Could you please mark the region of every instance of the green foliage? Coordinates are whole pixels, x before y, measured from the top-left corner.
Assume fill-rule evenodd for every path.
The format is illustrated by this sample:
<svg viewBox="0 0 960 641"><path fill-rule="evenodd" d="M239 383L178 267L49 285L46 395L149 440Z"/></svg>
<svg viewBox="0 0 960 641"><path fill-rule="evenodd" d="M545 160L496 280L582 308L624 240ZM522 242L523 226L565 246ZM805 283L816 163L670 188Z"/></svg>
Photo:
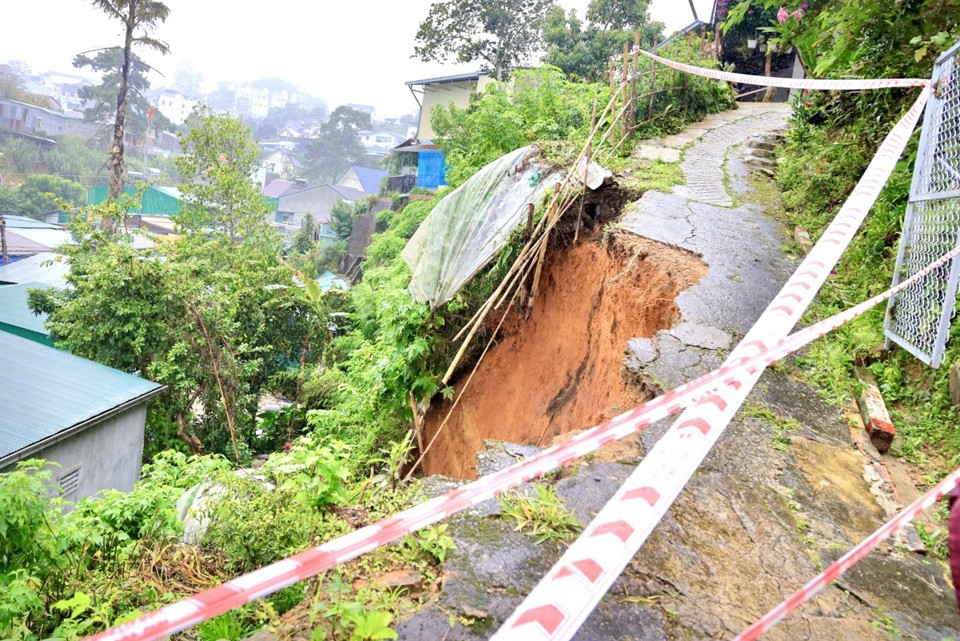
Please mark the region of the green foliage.
<svg viewBox="0 0 960 641"><path fill-rule="evenodd" d="M591 0L587 10L587 25L583 23L572 8L567 15L561 6L555 5L549 9L543 25L543 36L547 46L544 62L559 68L570 78L577 78L590 82L605 82L608 77L608 59L622 49L623 43L634 45L636 31L640 31L640 45L644 48L652 47L654 40L660 37L663 29L663 23L649 23L648 0Z"/></svg>
<svg viewBox="0 0 960 641"><path fill-rule="evenodd" d="M442 563L445 559L448 552L457 548L453 539L447 533L448 524L439 524L425 528L407 538L413 541L407 545L413 545L435 558L437 562Z"/></svg>
<svg viewBox="0 0 960 641"><path fill-rule="evenodd" d="M517 530L533 536L538 544L548 540L555 541L566 541L574 539L583 528L574 515L565 507L552 486L534 485L535 495L531 497L515 494L501 495L500 502L503 516L514 521Z"/></svg>
<svg viewBox="0 0 960 641"><path fill-rule="evenodd" d="M820 93L799 96L794 106L794 125L779 156L777 179L782 188L792 223L806 226L815 239L825 229L874 154L879 142L915 99L915 92L896 91ZM908 354L900 350L883 353L883 309L875 310L809 346L797 360L832 402L845 402L857 388L851 371L854 364L867 364L875 375L898 428L900 453L935 469L952 468L960 457L960 437L954 428L959 414L949 401L947 368L933 372L924 369ZM810 42L812 54L804 58L816 61L812 74L827 77L929 77L931 60L960 36L960 27L955 20L960 4L956 0L862 3L844 0L826 5L815 4L802 21L805 31L797 34L800 42ZM889 287L917 149L916 133L866 221L807 315L809 321L821 319ZM954 341L948 347L945 362L950 363L960 357L960 346ZM955 323L950 334L960 333L960 324Z"/></svg>
<svg viewBox="0 0 960 641"><path fill-rule="evenodd" d="M198 625L197 630L199 641L240 641L246 638L253 632L253 628L244 622L234 610L213 618Z"/></svg>
<svg viewBox="0 0 960 641"><path fill-rule="evenodd" d="M604 85L591 85L569 82L558 68L547 66L538 69L514 72L512 84L490 83L483 94L475 95L465 110L451 104L448 108L438 106L433 109L432 122L440 147L446 154L448 183L456 187L483 166L510 151L535 142L565 140L578 144L585 140L589 130L592 109L595 101L604 106L609 99L609 89Z"/></svg>
<svg viewBox="0 0 960 641"><path fill-rule="evenodd" d="M432 4L427 16L418 28L413 55L424 61L443 61L454 59L458 62L483 61L497 79L504 80L510 70L521 66L541 45L541 25L551 4L552 0L441 0Z"/></svg>
<svg viewBox="0 0 960 641"><path fill-rule="evenodd" d="M268 207L250 176L257 164L259 151L250 129L238 119L213 113L205 107L197 107L187 132L180 135L181 154L175 161L177 169L184 181L181 187L182 198L181 209L176 219L178 226L192 234L206 234L210 227L223 231L227 238L234 240L240 235L249 239L267 237L271 229L265 224Z"/></svg>
<svg viewBox="0 0 960 641"><path fill-rule="evenodd" d="M18 215L41 219L49 213L58 211L60 201L72 206L82 205L85 201L87 191L79 183L53 175L35 174L29 176L18 189L0 185L0 213Z"/></svg>
<svg viewBox="0 0 960 641"><path fill-rule="evenodd" d="M324 309L303 310L310 303L299 296L291 273L279 259L279 239L266 222L262 200L247 175L256 155L249 133L239 122L222 116L202 116L183 139L191 154L178 163L191 182L182 187L187 199L180 221L185 232L175 242L138 252L123 238L91 224L101 219L121 219L127 206L111 202L81 211L70 224L78 244L65 249L70 265L69 290L32 293L31 305L50 314L48 324L58 344L74 353L125 371L137 371L169 387L164 397L150 404L146 448L147 456L175 445L177 439L192 450L228 453L238 462L252 444L258 392L271 376L309 353L314 320ZM320 345L325 334L319 331L315 344ZM196 413L198 399L204 412Z"/></svg>
<svg viewBox="0 0 960 641"><path fill-rule="evenodd" d="M702 119L709 114L736 108L735 94L728 83L683 73L657 73L655 87L659 93L654 97L653 106L654 120L639 126L635 135L639 138L654 137L680 131L688 124ZM672 60L710 69L722 68L721 63L711 56L701 51L701 39L695 35L677 39L657 50L660 55ZM647 121L648 105L641 100L637 107L637 122Z"/></svg>
<svg viewBox="0 0 960 641"><path fill-rule="evenodd" d="M318 138L309 145L305 157L306 175L313 180L328 183L333 183L342 178L352 165L359 163L366 158L366 153L360 141L359 132L372 127L370 114L344 105L336 108L322 126Z"/></svg>

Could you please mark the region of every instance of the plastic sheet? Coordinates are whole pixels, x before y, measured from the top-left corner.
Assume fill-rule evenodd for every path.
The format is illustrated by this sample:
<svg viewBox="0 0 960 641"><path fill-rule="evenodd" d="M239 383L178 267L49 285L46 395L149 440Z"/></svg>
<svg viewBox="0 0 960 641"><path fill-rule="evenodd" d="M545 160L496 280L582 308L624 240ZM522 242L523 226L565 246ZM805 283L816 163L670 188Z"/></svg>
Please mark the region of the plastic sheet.
<svg viewBox="0 0 960 641"><path fill-rule="evenodd" d="M538 152L535 146L527 146L514 151L487 165L437 204L410 240L401 254L414 273L409 288L417 302L429 302L434 309L449 300L505 245L512 230L525 221L528 204L538 205L553 180L542 167L533 162Z"/></svg>

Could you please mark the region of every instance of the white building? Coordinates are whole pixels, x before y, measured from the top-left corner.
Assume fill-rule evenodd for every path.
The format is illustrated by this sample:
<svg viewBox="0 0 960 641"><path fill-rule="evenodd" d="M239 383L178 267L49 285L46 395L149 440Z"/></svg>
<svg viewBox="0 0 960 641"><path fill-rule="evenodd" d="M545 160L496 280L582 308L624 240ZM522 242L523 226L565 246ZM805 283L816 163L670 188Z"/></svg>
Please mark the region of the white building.
<svg viewBox="0 0 960 641"><path fill-rule="evenodd" d="M179 92L167 89L161 92L157 100L157 109L167 118L176 125L184 123L194 108L199 104L197 100L189 97Z"/></svg>

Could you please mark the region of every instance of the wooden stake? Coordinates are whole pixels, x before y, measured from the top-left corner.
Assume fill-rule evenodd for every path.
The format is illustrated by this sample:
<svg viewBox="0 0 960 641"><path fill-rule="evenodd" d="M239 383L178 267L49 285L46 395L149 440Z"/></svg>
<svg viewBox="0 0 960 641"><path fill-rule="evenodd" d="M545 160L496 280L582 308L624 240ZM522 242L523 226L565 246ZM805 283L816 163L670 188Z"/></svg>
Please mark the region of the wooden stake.
<svg viewBox="0 0 960 641"><path fill-rule="evenodd" d="M651 60L652 64L652 68L650 84L650 93L648 105L648 119L653 119L654 103L654 98L656 90L656 72L657 64L655 60ZM657 47L657 41L655 38L653 48L653 52L656 53Z"/></svg>

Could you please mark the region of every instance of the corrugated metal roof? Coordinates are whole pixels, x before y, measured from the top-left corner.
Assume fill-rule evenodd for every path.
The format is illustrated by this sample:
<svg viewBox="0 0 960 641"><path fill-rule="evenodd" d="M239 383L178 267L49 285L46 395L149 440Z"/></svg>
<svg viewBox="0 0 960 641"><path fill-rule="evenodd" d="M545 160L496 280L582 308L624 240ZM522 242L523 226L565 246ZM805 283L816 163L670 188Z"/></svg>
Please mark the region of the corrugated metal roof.
<svg viewBox="0 0 960 641"><path fill-rule="evenodd" d="M0 466L27 456L43 444L95 423L95 419L134 402L144 401L162 389L160 385L38 343L0 331Z"/></svg>
<svg viewBox="0 0 960 641"><path fill-rule="evenodd" d="M64 226L57 224L49 223L24 216L7 214L5 217L7 229L25 229L29 228L36 229L58 229L62 230Z"/></svg>
<svg viewBox="0 0 960 641"><path fill-rule="evenodd" d="M10 256L28 256L43 252L49 252L51 248L34 241L19 234L8 230L6 234L7 251Z"/></svg>
<svg viewBox="0 0 960 641"><path fill-rule="evenodd" d="M448 83L453 82L459 82L471 80L477 80L485 73L482 71L474 71L476 72L463 73L445 76L410 81L404 82L408 86Z"/></svg>
<svg viewBox="0 0 960 641"><path fill-rule="evenodd" d="M0 283L11 283L16 284L28 282L34 282L62 288L66 286L65 278L69 271L69 266L64 256L51 252L42 252L7 265L0 265Z"/></svg>
<svg viewBox="0 0 960 641"><path fill-rule="evenodd" d="M44 283L34 282L13 285L0 286L0 326L5 324L45 336L49 336L49 331L44 326L47 316L46 314L36 315L28 308L28 289L45 289L50 287Z"/></svg>

